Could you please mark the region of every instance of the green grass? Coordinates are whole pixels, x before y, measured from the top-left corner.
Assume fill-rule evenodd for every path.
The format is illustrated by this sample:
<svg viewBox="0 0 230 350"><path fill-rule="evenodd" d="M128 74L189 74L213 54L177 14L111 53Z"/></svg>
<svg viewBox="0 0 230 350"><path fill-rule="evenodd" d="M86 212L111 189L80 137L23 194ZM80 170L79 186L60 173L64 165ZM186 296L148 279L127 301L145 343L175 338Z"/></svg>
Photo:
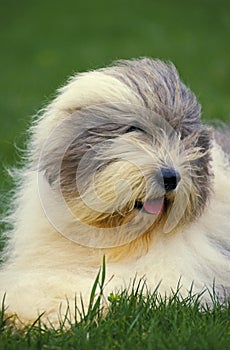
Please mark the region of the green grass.
<svg viewBox="0 0 230 350"><path fill-rule="evenodd" d="M6 209L5 195L13 185L4 170L5 166L20 165L18 152L14 146L24 147L27 128L33 115L52 97L56 88L65 82L68 76L75 72L99 67L111 63L114 59L148 56L171 60L176 64L184 80L197 95L203 107L203 118L208 119L219 118L228 122L230 118L230 86L229 82L230 70L230 50L229 46L230 28L230 2L226 0L195 0L191 1L177 0L150 0L136 1L116 0L109 1L103 0L91 1L67 0L29 1L3 0L1 4L0 19L0 35L1 47L0 64L1 68L0 91L0 167L1 213ZM136 297L134 290L128 297L125 292L110 299L110 308L106 317L102 317L96 305L91 314L97 315L96 319L85 315L80 323L74 324L67 332L44 329L37 324L31 329L16 332L5 325L5 321L0 317L0 349L143 349L229 349L230 338L229 321L229 307L223 308L217 303L213 310L199 311L198 302L194 305L188 300L181 303L176 296L166 305L164 299L156 306L156 295L144 297L141 293Z"/></svg>
<svg viewBox="0 0 230 350"><path fill-rule="evenodd" d="M103 298L103 289L105 281L105 262L97 275L90 297L89 308L80 313L80 320L70 323L68 319L68 311L65 319L58 328L47 327L42 325L40 317L33 325L16 331L9 319L4 320L4 307L0 319L0 349L20 350L29 349L100 349L173 349L177 350L184 349L205 350L218 349L222 350L229 349L230 337L230 304L223 306L218 301L214 301L214 309L200 304L200 296L193 295L191 291L186 299L180 299L179 289L168 299L160 297L157 290L151 294L147 292L145 282L141 280L131 287L129 291L125 290L118 294L111 294L107 301L108 306L106 310L100 305ZM79 315L78 309L75 313ZM96 292L99 286L99 293Z"/></svg>

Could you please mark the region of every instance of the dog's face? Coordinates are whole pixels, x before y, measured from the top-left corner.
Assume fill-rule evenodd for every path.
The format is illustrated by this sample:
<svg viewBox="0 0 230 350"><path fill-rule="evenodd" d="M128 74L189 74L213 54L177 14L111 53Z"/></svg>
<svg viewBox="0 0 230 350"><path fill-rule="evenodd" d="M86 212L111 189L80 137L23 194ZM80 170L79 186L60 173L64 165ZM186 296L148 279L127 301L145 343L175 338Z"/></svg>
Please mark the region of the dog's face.
<svg viewBox="0 0 230 350"><path fill-rule="evenodd" d="M78 221L105 234L108 230L119 237L116 244L124 244L140 235L175 231L179 226L188 224L201 214L205 206L210 190L210 131L200 123L200 107L191 91L182 84L174 67L158 61L142 60L138 61L129 61L103 71L103 73L116 79L126 85L135 98L135 103L113 100L87 106L78 110L70 110L68 114L49 136L40 156L39 169L44 175L52 191L61 193L67 206Z"/></svg>

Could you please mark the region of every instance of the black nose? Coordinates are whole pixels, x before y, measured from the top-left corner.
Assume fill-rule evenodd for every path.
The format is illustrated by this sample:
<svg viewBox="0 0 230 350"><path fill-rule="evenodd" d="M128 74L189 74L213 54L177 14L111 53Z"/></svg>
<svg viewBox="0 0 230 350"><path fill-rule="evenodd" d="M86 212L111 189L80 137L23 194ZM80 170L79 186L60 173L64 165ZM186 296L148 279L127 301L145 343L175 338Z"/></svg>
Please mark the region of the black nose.
<svg viewBox="0 0 230 350"><path fill-rule="evenodd" d="M165 169L161 169L161 173L163 178L163 181L166 192L169 192L175 189L176 189L177 186L181 178L180 175L175 169L171 168L163 168Z"/></svg>

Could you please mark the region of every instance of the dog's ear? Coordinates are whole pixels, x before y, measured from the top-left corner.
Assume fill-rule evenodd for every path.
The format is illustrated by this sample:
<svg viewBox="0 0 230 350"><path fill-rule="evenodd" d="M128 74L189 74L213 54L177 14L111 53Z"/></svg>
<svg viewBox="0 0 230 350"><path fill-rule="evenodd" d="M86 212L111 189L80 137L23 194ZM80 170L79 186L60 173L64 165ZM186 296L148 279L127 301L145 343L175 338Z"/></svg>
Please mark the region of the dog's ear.
<svg viewBox="0 0 230 350"><path fill-rule="evenodd" d="M211 145L213 138L213 132L212 128L208 127L209 126L202 125L198 133L197 139L196 146L201 148L202 150L206 151L210 150Z"/></svg>
<svg viewBox="0 0 230 350"><path fill-rule="evenodd" d="M200 124L200 125L189 133L186 137L182 136L181 139L185 149L193 149L197 148L200 150L201 154L208 153L211 147L213 139L213 132L212 128L202 124Z"/></svg>
<svg viewBox="0 0 230 350"><path fill-rule="evenodd" d="M206 202L210 195L212 186L213 170L210 162L212 161L211 152L213 136L213 131L211 128L204 125L201 125L199 129L195 131L185 139L183 141L186 149L191 150L197 150L198 151L196 159L190 160L191 177L196 188L197 192L202 195L197 198L199 203L198 207L203 208Z"/></svg>
<svg viewBox="0 0 230 350"><path fill-rule="evenodd" d="M70 122L68 129L64 127L63 130L58 128L51 136L49 141L41 153L38 167L38 171L42 172L44 177L48 182L50 186L55 187L55 185L61 184L67 191L76 187L76 171L83 178L87 173L87 177L97 169L100 167L101 160L97 160L96 155L101 146L103 147L105 141L108 147L109 141L125 133L130 126L111 123L107 123L96 126L97 127L84 128L82 132L74 132L77 128L75 124ZM88 152L87 161L84 161L84 157ZM79 163L82 161L81 166L79 171ZM82 167L83 161L84 163L84 167Z"/></svg>
<svg viewBox="0 0 230 350"><path fill-rule="evenodd" d="M52 135L52 138L43 149L40 156L38 164L38 171L43 173L43 175L48 182L50 186L54 188L57 186L59 186L65 175L66 178L66 182L70 184L74 182L76 172L79 163L86 152L90 150L90 144L85 132L79 134L76 138L65 136L67 137L59 137L59 130L56 135Z"/></svg>

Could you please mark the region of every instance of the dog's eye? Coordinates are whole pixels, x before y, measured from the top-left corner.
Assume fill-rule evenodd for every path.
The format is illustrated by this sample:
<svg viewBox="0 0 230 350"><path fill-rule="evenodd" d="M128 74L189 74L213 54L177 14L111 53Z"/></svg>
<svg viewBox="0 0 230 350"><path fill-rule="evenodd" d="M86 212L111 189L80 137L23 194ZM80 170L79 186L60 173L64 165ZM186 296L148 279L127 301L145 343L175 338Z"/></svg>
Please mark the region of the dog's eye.
<svg viewBox="0 0 230 350"><path fill-rule="evenodd" d="M126 133L135 132L133 131L139 132L143 132L143 130L138 127L134 126L130 126L126 131Z"/></svg>

